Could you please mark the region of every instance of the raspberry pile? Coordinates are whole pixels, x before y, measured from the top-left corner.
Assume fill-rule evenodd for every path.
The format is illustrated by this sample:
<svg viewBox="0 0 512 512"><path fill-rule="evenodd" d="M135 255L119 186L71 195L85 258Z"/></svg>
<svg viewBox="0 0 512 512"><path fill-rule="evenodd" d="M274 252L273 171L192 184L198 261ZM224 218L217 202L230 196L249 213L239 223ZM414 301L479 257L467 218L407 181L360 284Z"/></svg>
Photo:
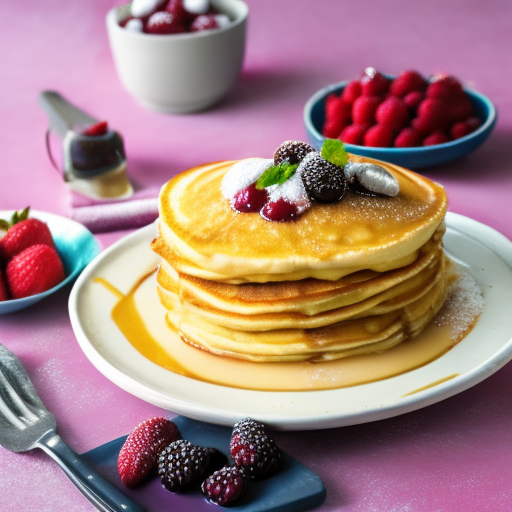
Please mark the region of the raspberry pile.
<svg viewBox="0 0 512 512"><path fill-rule="evenodd" d="M47 291L55 286L65 279L65 273L62 261L57 251L53 237L46 223L36 218L29 218L29 207L19 212L15 211L9 221L0 218L0 301L23 298Z"/></svg>
<svg viewBox="0 0 512 512"><path fill-rule="evenodd" d="M325 105L325 121L321 133L328 138L337 138L346 143L371 147L391 147L402 148L435 145L458 139L476 130L481 124L481 120L476 116L469 98L458 79L452 76L443 75L426 78L415 70L406 70L394 79L390 79L373 68L367 68L360 79L349 82L340 95L331 94L327 97Z"/></svg>
<svg viewBox="0 0 512 512"><path fill-rule="evenodd" d="M128 436L120 451L118 459L118 472L123 483L129 487L136 487L158 473L163 487L173 493L189 491L199 487L207 500L221 506L231 506L238 503L244 496L250 480L269 477L278 470L282 456L280 450L266 432L264 426L261 422L247 418L235 424L230 440L230 451L234 462L229 466L227 457L215 448L198 446L183 438L177 426L170 420L160 417L155 417L140 423Z"/></svg>
<svg viewBox="0 0 512 512"><path fill-rule="evenodd" d="M219 12L211 5L209 0L133 0L130 6L130 16L120 21L120 26L131 31L144 33L165 35L195 32L222 28L231 22L228 16Z"/></svg>

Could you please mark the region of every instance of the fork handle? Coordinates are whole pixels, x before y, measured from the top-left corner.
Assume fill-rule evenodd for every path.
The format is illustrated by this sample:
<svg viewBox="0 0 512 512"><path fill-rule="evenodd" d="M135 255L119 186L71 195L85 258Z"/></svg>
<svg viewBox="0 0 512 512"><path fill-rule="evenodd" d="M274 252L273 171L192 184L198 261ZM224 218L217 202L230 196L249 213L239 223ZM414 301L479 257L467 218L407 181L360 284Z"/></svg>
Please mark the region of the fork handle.
<svg viewBox="0 0 512 512"><path fill-rule="evenodd" d="M36 446L42 449L57 462L76 486L100 512L145 512L145 509L136 503L125 494L94 471L86 464L79 457L71 448L69 448L55 431L50 431L39 440Z"/></svg>

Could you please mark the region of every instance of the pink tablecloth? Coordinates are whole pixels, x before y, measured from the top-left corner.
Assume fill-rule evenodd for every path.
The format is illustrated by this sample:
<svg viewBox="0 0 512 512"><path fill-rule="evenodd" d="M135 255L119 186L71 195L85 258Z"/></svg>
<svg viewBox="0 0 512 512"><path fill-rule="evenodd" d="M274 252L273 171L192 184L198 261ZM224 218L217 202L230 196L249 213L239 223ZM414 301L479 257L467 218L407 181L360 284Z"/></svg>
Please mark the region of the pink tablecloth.
<svg viewBox="0 0 512 512"><path fill-rule="evenodd" d="M301 110L308 97L323 85L358 76L365 67L373 66L392 75L411 67L427 74L439 71L457 75L493 100L500 114L495 132L483 147L462 160L423 171L446 187L452 211L476 219L512 238L512 165L511 161L512 119L511 87L512 9L511 1L435 0L424 2L361 0L249 0L250 19L245 67L239 83L229 99L211 111L187 116L167 116L145 110L123 90L117 78L107 44L103 17L115 1L92 0L77 2L58 0L13 2L5 1L0 4L0 84L0 210L26 207L68 215L70 198L45 153L46 116L37 105L37 94L44 89L56 89L89 112L105 119L124 134L131 174L138 188L159 186L177 172L203 162L251 156L269 156L283 139L306 139ZM508 364L486 381L448 400L406 415L374 423L331 430L276 434L282 447L319 474L327 487L327 499L321 511L512 511L512 366ZM106 379L91 364L78 347L69 322L67 307L69 287L34 307L0 319L0 340L23 360L44 402L56 415L62 437L80 453L130 431L139 422L162 411L121 390ZM91 507L51 460L41 453L11 454L0 447L0 510L5 511L89 511ZM127 233L117 232L97 236L104 248Z"/></svg>

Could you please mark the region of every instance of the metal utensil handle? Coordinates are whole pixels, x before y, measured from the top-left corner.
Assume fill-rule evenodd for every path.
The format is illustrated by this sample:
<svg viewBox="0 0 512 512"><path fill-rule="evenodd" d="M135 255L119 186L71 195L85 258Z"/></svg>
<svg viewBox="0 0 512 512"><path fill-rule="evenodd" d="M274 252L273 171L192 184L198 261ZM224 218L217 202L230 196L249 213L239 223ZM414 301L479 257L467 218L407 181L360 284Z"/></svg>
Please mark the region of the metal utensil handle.
<svg viewBox="0 0 512 512"><path fill-rule="evenodd" d="M55 431L51 431L38 441L37 446L42 449L54 459L61 467L76 486L89 500L96 508L102 512L143 512L146 510L129 498L129 497L91 469L83 462L73 450L66 445Z"/></svg>
<svg viewBox="0 0 512 512"><path fill-rule="evenodd" d="M39 102L41 106L45 111L49 117L50 129L56 132L63 139L65 134L75 126L86 126L96 124L98 120L74 106L70 103L58 93L54 91L43 91L39 97Z"/></svg>

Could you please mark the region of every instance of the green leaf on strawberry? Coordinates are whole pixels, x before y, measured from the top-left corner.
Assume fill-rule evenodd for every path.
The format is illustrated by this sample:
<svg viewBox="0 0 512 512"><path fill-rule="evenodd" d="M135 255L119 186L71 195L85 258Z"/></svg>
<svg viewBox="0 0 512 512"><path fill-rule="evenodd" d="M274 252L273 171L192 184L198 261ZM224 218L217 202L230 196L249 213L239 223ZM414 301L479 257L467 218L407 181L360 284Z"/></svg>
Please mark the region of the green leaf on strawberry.
<svg viewBox="0 0 512 512"><path fill-rule="evenodd" d="M256 188L260 190L275 184L281 184L285 182L293 176L299 164L291 164L288 162L283 162L278 165L274 165L268 168L259 178L256 183Z"/></svg>
<svg viewBox="0 0 512 512"><path fill-rule="evenodd" d="M347 164L348 160L348 156L346 150L342 141L338 139L325 139L321 149L321 154L324 159L339 167L343 167Z"/></svg>

